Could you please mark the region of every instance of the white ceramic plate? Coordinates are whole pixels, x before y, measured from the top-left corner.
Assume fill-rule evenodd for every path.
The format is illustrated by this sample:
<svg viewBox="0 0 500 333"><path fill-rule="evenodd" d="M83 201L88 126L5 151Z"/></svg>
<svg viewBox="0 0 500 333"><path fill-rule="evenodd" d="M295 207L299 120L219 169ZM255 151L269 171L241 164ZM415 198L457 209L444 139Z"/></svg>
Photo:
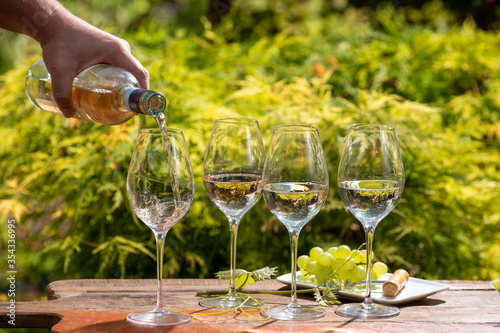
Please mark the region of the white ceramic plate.
<svg viewBox="0 0 500 333"><path fill-rule="evenodd" d="M410 277L406 285L398 295L394 297L390 297L384 296L381 288L382 284L379 284L378 287L372 288L372 300L377 303L394 305L407 303L416 300L421 299L433 294L449 289L449 286L441 283ZM364 291L360 294L348 291L335 291L338 295L344 298L355 300L364 300ZM301 288L306 289L315 287L315 285L310 284L299 281L300 277L300 272L297 272L297 288ZM287 285L291 285L291 273L282 275L277 278L278 281ZM385 281L393 274L387 273L381 279ZM360 284L359 289L365 289Z"/></svg>

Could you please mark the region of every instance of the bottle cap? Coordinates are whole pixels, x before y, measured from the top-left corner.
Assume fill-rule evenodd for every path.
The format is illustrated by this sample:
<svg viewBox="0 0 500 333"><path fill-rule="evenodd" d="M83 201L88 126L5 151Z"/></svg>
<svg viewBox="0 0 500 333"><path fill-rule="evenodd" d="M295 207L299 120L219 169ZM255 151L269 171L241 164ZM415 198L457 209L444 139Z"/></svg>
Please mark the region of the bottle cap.
<svg viewBox="0 0 500 333"><path fill-rule="evenodd" d="M124 95L124 104L127 108L133 112L141 114L154 115L163 112L166 106L166 101L164 97L160 93L153 91L145 89L129 89Z"/></svg>

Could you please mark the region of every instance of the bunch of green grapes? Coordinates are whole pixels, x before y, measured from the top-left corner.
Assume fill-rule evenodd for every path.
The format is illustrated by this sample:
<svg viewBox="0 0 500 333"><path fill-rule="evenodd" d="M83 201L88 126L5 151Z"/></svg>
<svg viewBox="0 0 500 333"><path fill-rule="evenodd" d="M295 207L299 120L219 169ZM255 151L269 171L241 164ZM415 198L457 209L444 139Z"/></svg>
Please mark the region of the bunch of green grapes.
<svg viewBox="0 0 500 333"><path fill-rule="evenodd" d="M312 282L318 284L322 283L328 279L344 284L348 279L351 283L366 280L366 250L352 250L346 245L342 245L338 247L332 247L325 251L320 247L314 247L310 250L309 255L302 255L297 259L297 263L300 269L301 275L301 280L305 282ZM388 270L387 266L381 262L376 262L372 265L371 280L379 280Z"/></svg>

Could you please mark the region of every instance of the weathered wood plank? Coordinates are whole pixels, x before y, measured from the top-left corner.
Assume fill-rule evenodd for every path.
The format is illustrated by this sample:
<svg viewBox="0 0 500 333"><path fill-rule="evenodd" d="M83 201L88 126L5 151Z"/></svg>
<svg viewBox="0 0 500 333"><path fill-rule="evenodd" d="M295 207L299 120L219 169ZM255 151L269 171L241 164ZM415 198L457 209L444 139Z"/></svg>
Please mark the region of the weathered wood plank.
<svg viewBox="0 0 500 333"><path fill-rule="evenodd" d="M424 299L400 306L401 314L397 317L380 320L354 320L337 316L334 312L335 307L327 309L327 316L319 320L308 322L258 321L247 316L230 313L224 315L200 316L194 313L204 313L212 311L198 306L199 298L194 295L199 291L221 290L227 288L227 282L213 279L165 279L164 284L164 306L170 310L194 314L193 321L187 325L165 328L153 328L154 332L289 332L311 331L318 332L460 332L500 332L500 295L489 283L477 281L439 281L450 286L449 290L430 296ZM39 302L20 302L16 304L16 327L52 327L55 332L151 332L151 327L144 328L127 322L125 318L128 313L152 310L155 304L156 280L93 280L70 280L53 282L48 287L49 301ZM258 282L247 290L276 290L289 288L274 280ZM288 303L290 296L264 294L257 296L265 301L267 307ZM308 294L301 294L298 301L304 305L315 305L314 297ZM8 327L6 313L2 313L5 303L0 303L0 327Z"/></svg>

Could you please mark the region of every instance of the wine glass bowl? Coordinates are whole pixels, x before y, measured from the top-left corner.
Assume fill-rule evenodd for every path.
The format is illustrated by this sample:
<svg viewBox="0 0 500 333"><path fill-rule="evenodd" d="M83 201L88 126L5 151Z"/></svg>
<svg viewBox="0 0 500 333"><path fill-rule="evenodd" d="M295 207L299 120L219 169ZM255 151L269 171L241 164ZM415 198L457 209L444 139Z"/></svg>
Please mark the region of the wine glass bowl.
<svg viewBox="0 0 500 333"><path fill-rule="evenodd" d="M142 129L138 134L127 177L127 192L132 207L137 217L153 231L156 240L157 254L157 299L156 308L150 312L129 314L126 319L136 324L158 326L164 326L181 324L189 322L191 318L189 314L174 313L164 309L162 302L162 283L163 251L166 234L188 211L194 195L194 178L187 148L182 131L173 129L168 129L164 132L157 129Z"/></svg>
<svg viewBox="0 0 500 333"><path fill-rule="evenodd" d="M309 126L277 126L274 131L267 155L263 173L263 184L264 198L268 207L273 214L287 229L289 233L291 246L291 300L289 304L263 311L262 315L281 320L306 320L317 319L325 316L325 310L318 307L306 307L298 304L296 292L296 269L298 237L301 230L319 211L326 200L328 189L328 173L319 134L316 128Z"/></svg>
<svg viewBox="0 0 500 333"><path fill-rule="evenodd" d="M390 213L398 203L403 191L404 183L404 171L395 129L391 125L368 124L351 125L348 133L340 163L338 174L338 184L340 196L345 206L363 226L366 238L366 260L367 264L366 275L366 291L363 303L346 304L337 308L335 312L342 316L357 318L380 318L398 315L400 311L397 307L375 304L371 298L371 278L373 237L377 224Z"/></svg>
<svg viewBox="0 0 500 333"><path fill-rule="evenodd" d="M229 291L226 295L217 297L207 297L200 300L201 306L221 308L231 308L240 306L249 307L259 307L263 304L257 300L238 295L235 285L236 245L238 226L244 214L255 205L262 195L262 171L265 155L265 151L258 123L255 119L241 118L223 118L215 120L204 161L204 173L203 177L205 189L212 202L225 214L228 219L230 228L230 270L231 274Z"/></svg>

